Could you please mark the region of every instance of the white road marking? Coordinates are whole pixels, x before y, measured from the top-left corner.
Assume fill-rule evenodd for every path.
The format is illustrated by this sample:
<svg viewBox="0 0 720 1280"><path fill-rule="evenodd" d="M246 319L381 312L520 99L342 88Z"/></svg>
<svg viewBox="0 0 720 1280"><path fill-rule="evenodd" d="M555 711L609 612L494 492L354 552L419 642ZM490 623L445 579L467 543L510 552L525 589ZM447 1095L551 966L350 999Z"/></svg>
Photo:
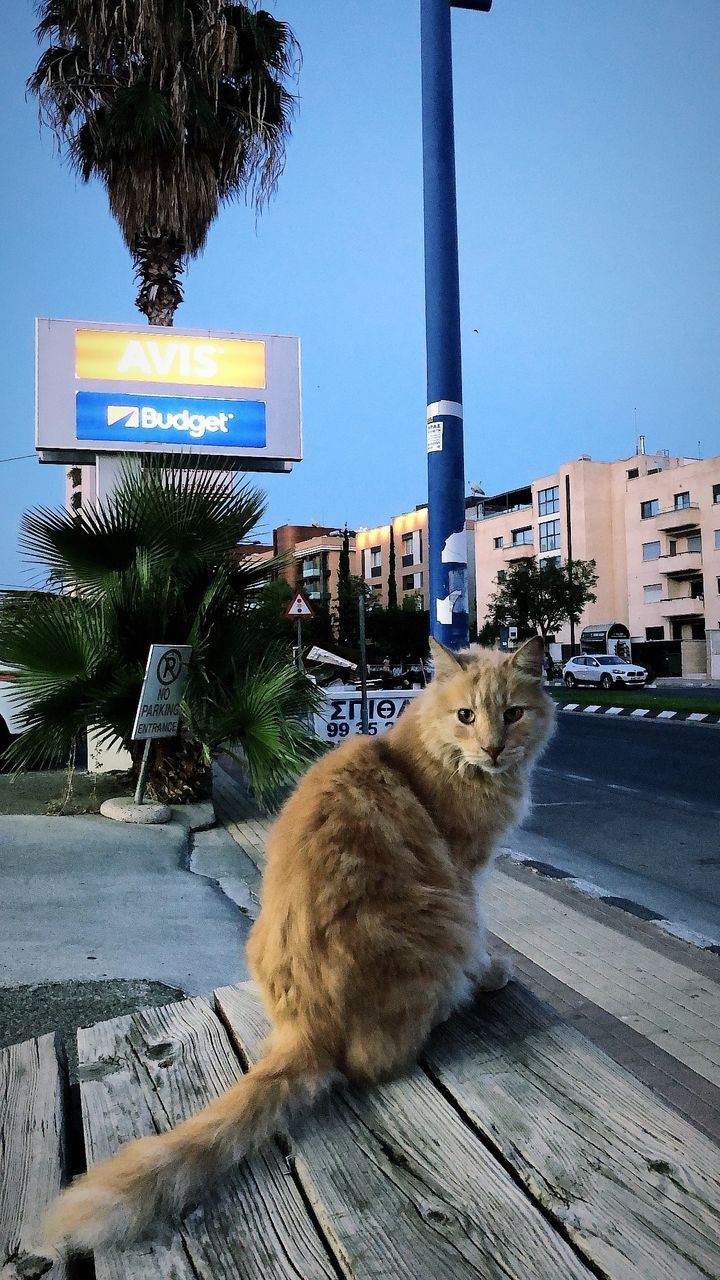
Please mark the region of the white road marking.
<svg viewBox="0 0 720 1280"><path fill-rule="evenodd" d="M663 710L658 713L657 719L670 719L676 716L677 712L673 710Z"/></svg>
<svg viewBox="0 0 720 1280"><path fill-rule="evenodd" d="M599 710L599 705L592 704L584 707L584 713L593 713Z"/></svg>
<svg viewBox="0 0 720 1280"><path fill-rule="evenodd" d="M650 713L648 708L637 708L631 712L631 717L636 718L640 718L646 716Z"/></svg>
<svg viewBox="0 0 720 1280"><path fill-rule="evenodd" d="M616 715L621 714L625 707L619 706L611 706L607 708L606 715Z"/></svg>
<svg viewBox="0 0 720 1280"><path fill-rule="evenodd" d="M576 710L579 704L573 703L568 703L560 705L562 710L571 711Z"/></svg>
<svg viewBox="0 0 720 1280"><path fill-rule="evenodd" d="M705 720L707 716L707 713L690 713L687 718L690 721L694 721L696 722Z"/></svg>

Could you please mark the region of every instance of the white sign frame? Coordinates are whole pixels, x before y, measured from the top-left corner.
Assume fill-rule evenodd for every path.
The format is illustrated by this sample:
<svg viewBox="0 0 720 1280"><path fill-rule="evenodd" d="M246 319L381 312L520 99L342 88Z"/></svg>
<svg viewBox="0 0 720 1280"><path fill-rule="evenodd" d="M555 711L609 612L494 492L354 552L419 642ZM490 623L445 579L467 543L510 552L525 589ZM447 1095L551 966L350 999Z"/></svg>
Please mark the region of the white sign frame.
<svg viewBox="0 0 720 1280"><path fill-rule="evenodd" d="M300 362L300 339L292 336L155 326L42 318L36 318L36 446L40 461L70 465L90 465L97 454L146 453L171 457L179 455L197 457L201 465L211 468L287 472L303 458ZM262 388L230 387L183 382L119 380L75 377L75 335L79 329L138 334L147 339L156 336L195 339L260 341L265 344L266 385ZM78 439L76 397L81 391L116 396L121 402L123 395L175 400L261 402L265 407L266 444L262 447L207 443L212 439L221 439L217 434L196 441L191 435L156 442L142 439Z"/></svg>

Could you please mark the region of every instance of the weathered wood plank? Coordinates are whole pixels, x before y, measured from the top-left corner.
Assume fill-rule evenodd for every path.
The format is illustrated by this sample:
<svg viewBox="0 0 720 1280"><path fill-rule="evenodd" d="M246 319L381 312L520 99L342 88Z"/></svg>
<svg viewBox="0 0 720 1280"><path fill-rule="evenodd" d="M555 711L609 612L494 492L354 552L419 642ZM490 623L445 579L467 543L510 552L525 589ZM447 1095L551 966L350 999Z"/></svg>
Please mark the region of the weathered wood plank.
<svg viewBox="0 0 720 1280"><path fill-rule="evenodd" d="M44 1275L50 1280L65 1280L66 1270L63 1261L45 1256L38 1242L40 1223L49 1205L58 1193L65 1178L66 1158L65 1112L64 1107L65 1086L64 1069L59 1063L56 1036L48 1035L0 1050L0 1280L33 1280Z"/></svg>
<svg viewBox="0 0 720 1280"><path fill-rule="evenodd" d="M590 1280L590 1272L419 1068L406 1078L370 1091L338 1091L293 1124L289 1145L297 1176L345 1276L359 1280L509 1280ZM216 991L216 1005L244 1056L255 1060L268 1026L251 983Z"/></svg>
<svg viewBox="0 0 720 1280"><path fill-rule="evenodd" d="M225 1031L206 1000L195 999L121 1018L78 1032L79 1070L89 1165L113 1153L123 1140L163 1131L194 1112L234 1082L241 1070ZM97 1280L253 1280L330 1280L336 1275L279 1150L271 1144L265 1151L243 1163L206 1202L177 1223L170 1224L153 1240L131 1249L98 1251L95 1261Z"/></svg>
<svg viewBox="0 0 720 1280"><path fill-rule="evenodd" d="M566 1231L583 1255L612 1280L710 1280L720 1274L720 1157L713 1143L654 1097L649 1090L518 985L513 984L504 992L479 1002L473 1011L452 1020L431 1042L425 1058L429 1068L477 1128L495 1145L531 1192Z"/></svg>

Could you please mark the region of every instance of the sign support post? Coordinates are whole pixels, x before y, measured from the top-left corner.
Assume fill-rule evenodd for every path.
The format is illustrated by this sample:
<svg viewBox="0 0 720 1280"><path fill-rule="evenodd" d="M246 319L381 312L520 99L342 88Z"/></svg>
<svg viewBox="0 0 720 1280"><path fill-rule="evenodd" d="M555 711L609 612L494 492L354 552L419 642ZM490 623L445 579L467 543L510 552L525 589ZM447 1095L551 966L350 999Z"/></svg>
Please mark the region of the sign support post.
<svg viewBox="0 0 720 1280"><path fill-rule="evenodd" d="M362 591L358 597L359 617L360 676L361 682L361 733L367 735L369 726L368 703L367 676L366 643L365 612L365 597Z"/></svg>
<svg viewBox="0 0 720 1280"><path fill-rule="evenodd" d="M146 782L146 778L149 761L150 748L152 739L147 737L145 744L134 798L134 802L137 806L142 804Z"/></svg>
<svg viewBox="0 0 720 1280"><path fill-rule="evenodd" d="M302 656L302 619L310 619L315 616L312 607L302 591L298 590L284 612L285 619L296 620L297 628L296 667L299 674L304 671Z"/></svg>

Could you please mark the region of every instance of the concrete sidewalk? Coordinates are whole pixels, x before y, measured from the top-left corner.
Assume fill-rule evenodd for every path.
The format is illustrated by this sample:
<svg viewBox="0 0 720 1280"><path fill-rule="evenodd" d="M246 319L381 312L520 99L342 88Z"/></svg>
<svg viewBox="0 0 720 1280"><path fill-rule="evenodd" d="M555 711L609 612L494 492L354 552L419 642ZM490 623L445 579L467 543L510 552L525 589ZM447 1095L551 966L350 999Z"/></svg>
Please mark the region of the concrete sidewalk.
<svg viewBox="0 0 720 1280"><path fill-rule="evenodd" d="M62 1034L73 1073L76 1028L151 1005L159 1005L247 979L245 944L250 925L249 915L221 890L211 870L198 864L211 861L219 841L237 849L227 834L220 830L190 834L183 823L136 827L97 817L0 816L0 1046L14 1043L58 1029Z"/></svg>
<svg viewBox="0 0 720 1280"><path fill-rule="evenodd" d="M486 904L489 927L503 949L513 956L517 975L538 995L556 1007L588 1037L702 1131L720 1142L720 957L671 936L655 926L588 895L562 881L551 879L503 856L489 880ZM264 842L271 822L254 809L243 789L216 765L215 805L218 817L235 844L243 866L254 868L244 891L254 914L259 910L259 880L264 862ZM226 880L231 893L234 856L225 846Z"/></svg>

